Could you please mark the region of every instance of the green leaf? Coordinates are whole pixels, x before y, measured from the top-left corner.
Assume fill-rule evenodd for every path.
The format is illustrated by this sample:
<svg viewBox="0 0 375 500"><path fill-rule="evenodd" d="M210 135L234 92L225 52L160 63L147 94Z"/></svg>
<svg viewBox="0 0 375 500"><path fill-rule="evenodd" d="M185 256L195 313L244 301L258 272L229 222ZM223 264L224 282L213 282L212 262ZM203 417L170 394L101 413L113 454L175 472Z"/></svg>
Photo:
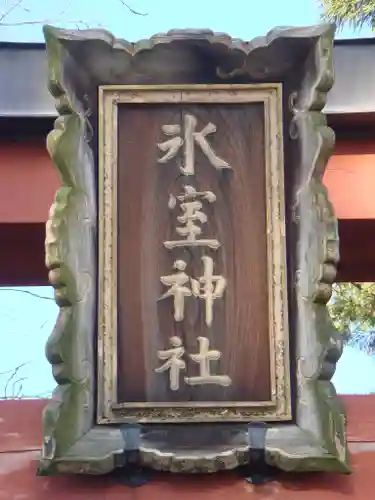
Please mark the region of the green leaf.
<svg viewBox="0 0 375 500"><path fill-rule="evenodd" d="M375 0L318 0L322 9L322 16L324 20L336 23L339 29L345 25L349 25L357 30L365 26L370 26L374 31L375 27Z"/></svg>
<svg viewBox="0 0 375 500"><path fill-rule="evenodd" d="M333 285L333 289L332 298L328 306L330 314L336 328L342 332L346 332L352 324L356 324L356 331L364 331L374 329L375 325L375 283L339 283Z"/></svg>

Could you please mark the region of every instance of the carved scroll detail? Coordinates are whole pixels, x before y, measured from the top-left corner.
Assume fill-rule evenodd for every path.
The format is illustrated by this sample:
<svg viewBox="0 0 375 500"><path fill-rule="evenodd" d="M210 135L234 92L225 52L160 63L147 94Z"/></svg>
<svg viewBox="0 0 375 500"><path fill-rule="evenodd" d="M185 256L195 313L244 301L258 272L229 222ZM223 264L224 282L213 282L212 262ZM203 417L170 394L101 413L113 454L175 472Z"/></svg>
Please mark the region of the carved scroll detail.
<svg viewBox="0 0 375 500"><path fill-rule="evenodd" d="M46 474L56 471L59 457L66 456L81 438L89 433L92 426L94 406L93 395L93 333L95 329L95 278L96 268L95 249L96 227L95 179L94 162L87 140L87 125L83 109L66 83L60 63L67 54L52 32L45 30L49 56L49 89L56 101L56 107L60 115L47 139L47 148L60 176L61 184L50 211L46 229L46 265L49 270L49 280L55 291L55 300L60 309L54 329L47 343L46 354L58 386L53 394L52 402L45 408L43 418L43 451L38 474Z"/></svg>
<svg viewBox="0 0 375 500"><path fill-rule="evenodd" d="M298 379L297 383L298 399L296 412L297 424L305 432L311 432L324 450L320 460L322 467L348 471L348 453L346 440L345 413L330 380L335 371L336 364L342 353L343 344L341 336L335 331L326 306L330 298L339 260L339 243L337 223L332 206L328 199L327 191L322 181L326 165L334 147L334 133L326 124L325 116L321 112L325 104L325 96L333 84L332 51L333 30L328 30L317 42L311 63L306 74L305 84L296 94L293 107L295 130L301 144L301 177L295 190L295 222L300 242L297 266L297 300L299 313L297 329L297 353ZM310 461L306 459L306 469L311 467Z"/></svg>

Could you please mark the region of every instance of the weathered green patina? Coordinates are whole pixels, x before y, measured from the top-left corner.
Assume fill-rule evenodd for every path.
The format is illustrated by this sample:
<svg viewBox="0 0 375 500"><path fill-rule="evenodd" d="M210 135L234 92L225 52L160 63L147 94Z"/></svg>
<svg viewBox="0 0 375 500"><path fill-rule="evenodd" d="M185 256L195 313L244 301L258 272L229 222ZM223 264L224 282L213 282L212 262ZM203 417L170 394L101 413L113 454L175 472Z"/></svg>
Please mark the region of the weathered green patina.
<svg viewBox="0 0 375 500"><path fill-rule="evenodd" d="M60 313L47 345L47 355L58 385L43 415L43 454L39 468L39 474L70 473L105 474L121 464L124 445L120 428L96 424L97 246L97 192L98 186L96 132L98 86L106 84L126 84L237 83L284 82L284 133L287 203L289 304L291 327L291 355L296 376L293 384L295 399L293 423L271 425L267 435L267 461L286 471L306 471L319 470L349 472L344 411L330 380L342 351L342 343L332 326L326 307L339 258L337 224L322 181L324 170L334 144L334 133L328 128L322 111L326 94L333 84L332 51L334 28L328 24L316 27L274 30L265 37L247 43L207 31L175 31L133 44L115 38L105 30L66 31L47 26L44 30L47 45L49 72L49 87L60 115L47 141L48 150L61 178L62 187L58 191L47 222L46 260ZM179 472L213 472L223 469L231 469L247 461L247 426L235 424L229 434L223 430L221 441L199 450L199 432L194 431L197 441L196 451L188 451L166 442L158 448L158 433L151 428L144 428L140 453L143 463L157 469Z"/></svg>

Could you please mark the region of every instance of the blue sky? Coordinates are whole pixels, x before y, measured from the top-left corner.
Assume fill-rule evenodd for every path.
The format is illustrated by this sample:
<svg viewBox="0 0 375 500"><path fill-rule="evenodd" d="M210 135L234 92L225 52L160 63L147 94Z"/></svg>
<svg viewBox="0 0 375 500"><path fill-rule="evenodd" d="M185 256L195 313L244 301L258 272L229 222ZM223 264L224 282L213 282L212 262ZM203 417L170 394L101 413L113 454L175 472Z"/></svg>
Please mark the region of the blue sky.
<svg viewBox="0 0 375 500"><path fill-rule="evenodd" d="M55 382L52 376L50 366L45 358L45 343L53 328L57 316L58 308L53 299L53 289L49 287L32 287L19 289L0 288L0 322L2 345L0 352L0 397L21 396L38 396L50 393L55 386ZM15 374L14 369L20 367Z"/></svg>
<svg viewBox="0 0 375 500"><path fill-rule="evenodd" d="M117 36L133 41L174 28L209 28L215 31L227 32L233 36L248 39L264 34L275 26L310 25L319 22L320 11L316 0L270 0L262 2L247 0L232 0L226 3L215 0L128 0L131 7L147 14L146 16L134 16L123 6L121 0L81 0L77 1L65 0L25 0L2 21L13 26L0 26L0 39L4 41L25 42L43 42L41 23L45 22L67 27L75 27L73 21L84 22L91 27L99 26L110 30ZM44 356L44 348L46 340L53 327L57 313L57 308L52 299L52 289L48 287L25 289L46 298L42 299L21 291L0 290L0 326L4 341L0 353L0 397L4 397L4 388L15 366L23 365L7 385L7 395L13 394L27 396L34 396L48 393L55 385L50 368ZM340 393L364 393L375 392L375 361L357 350L347 347L338 367L334 381ZM373 36L369 28L356 33L349 29L345 29L337 37L342 38ZM12 0L0 0L0 12L5 12L16 2Z"/></svg>
<svg viewBox="0 0 375 500"><path fill-rule="evenodd" d="M3 40L16 41L43 41L40 25L38 21L74 27L74 23L83 21L91 27L100 26L110 30L117 36L133 41L173 28L209 28L215 31L228 32L233 36L249 39L263 34L275 26L308 25L319 22L320 13L318 0L269 0L265 1L247 0L232 0L228 2L221 2L217 0L130 0L126 2L133 8L148 15L135 17L124 5L122 0L54 0L49 2L45 0L23 0L19 7L14 9L3 22L18 23L23 21L34 23L21 26L2 27L0 36ZM341 39L356 36L371 36L370 30L363 30L359 33L355 33L350 29L346 29L338 35ZM0 11L5 12L17 1L14 0L0 0Z"/></svg>
<svg viewBox="0 0 375 500"><path fill-rule="evenodd" d="M55 385L50 366L45 358L44 351L46 341L53 328L57 315L58 309L53 300L53 291L51 287L27 287L11 289L0 289L0 325L3 339L7 339L0 350L0 398L13 396L31 397L47 395L52 391ZM355 348L347 346L337 368L333 381L338 392L342 394L364 394L375 393L375 359L369 356ZM13 376L15 367L20 367L17 373Z"/></svg>

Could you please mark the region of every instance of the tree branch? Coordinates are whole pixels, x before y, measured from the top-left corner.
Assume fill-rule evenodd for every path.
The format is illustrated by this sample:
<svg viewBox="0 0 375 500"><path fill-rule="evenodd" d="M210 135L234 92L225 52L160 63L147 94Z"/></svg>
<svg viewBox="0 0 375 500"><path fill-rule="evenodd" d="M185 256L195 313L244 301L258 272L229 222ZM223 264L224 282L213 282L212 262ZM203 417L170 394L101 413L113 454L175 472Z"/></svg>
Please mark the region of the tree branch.
<svg viewBox="0 0 375 500"><path fill-rule="evenodd" d="M31 361L28 361L17 366L15 369L7 373L11 373L6 382L4 388L4 395L2 399L10 399L19 398L21 393L22 393L22 383L20 388L17 393L18 395L15 396L15 392L16 384L21 382L26 379L25 377L19 378L15 380L14 380L20 369L30 362ZM11 383L12 385L12 392L11 396L7 396L8 388Z"/></svg>
<svg viewBox="0 0 375 500"><path fill-rule="evenodd" d="M62 22L60 18L71 8L73 2L70 2L62 11L59 15L57 20L27 20L16 22L3 22L5 18L7 18L11 12L13 12L16 8L20 7L24 0L16 0L14 4L7 10L0 15L0 26L7 27L13 27L27 25L34 25L53 24ZM147 16L147 13L143 13L138 11L133 8L124 0L119 0L120 3L130 12L135 15L140 16ZM71 20L64 23L77 25L76 26L78 30L80 26L82 26L89 29L89 25L85 22L81 20L77 21ZM30 12L30 9L24 9L25 11Z"/></svg>
<svg viewBox="0 0 375 500"><path fill-rule="evenodd" d="M32 296L36 298L47 300L51 300L53 301L56 300L52 297L48 297L39 295L33 292L28 291L26 290L11 288L2 288L1 286L0 291L8 291L22 293Z"/></svg>
<svg viewBox="0 0 375 500"><path fill-rule="evenodd" d="M1 25L3 25L2 21L14 10L18 7L20 6L23 1L24 0L17 0L7 11L3 12L0 16L0 21Z"/></svg>
<svg viewBox="0 0 375 500"><path fill-rule="evenodd" d="M28 25L35 25L52 24L57 23L60 21L58 20L32 20L28 21L24 21L9 23L5 23L0 21L0 25L4 27L10 27ZM87 28L89 28L88 24L82 21L68 21L65 23L70 24L74 24L77 26L82 25Z"/></svg>
<svg viewBox="0 0 375 500"><path fill-rule="evenodd" d="M127 8L132 14L140 16L147 16L147 13L142 13L137 11L130 7L129 3L128 5L124 0L119 0L121 4Z"/></svg>

